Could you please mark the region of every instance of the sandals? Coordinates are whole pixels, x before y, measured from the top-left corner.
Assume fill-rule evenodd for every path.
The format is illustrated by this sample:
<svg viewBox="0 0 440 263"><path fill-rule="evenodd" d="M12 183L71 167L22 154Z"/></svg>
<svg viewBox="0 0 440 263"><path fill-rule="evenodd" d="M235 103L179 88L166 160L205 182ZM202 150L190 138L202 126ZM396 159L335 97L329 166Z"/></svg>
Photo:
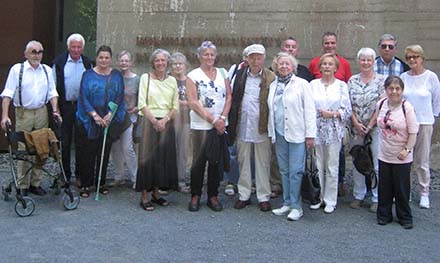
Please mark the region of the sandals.
<svg viewBox="0 0 440 263"><path fill-rule="evenodd" d="M146 211L153 211L154 209L154 207L151 201L145 202L144 203L141 199L140 206Z"/></svg>
<svg viewBox="0 0 440 263"><path fill-rule="evenodd" d="M105 195L109 194L109 189L105 187L101 187L103 188L100 188L99 192L101 193L99 194Z"/></svg>
<svg viewBox="0 0 440 263"><path fill-rule="evenodd" d="M168 206L169 204L169 202L163 198L162 197L156 198L153 193L151 196L152 198L151 197L151 202L152 202L159 205L160 206Z"/></svg>
<svg viewBox="0 0 440 263"><path fill-rule="evenodd" d="M88 187L83 187L81 188L79 194L80 192L80 197L84 198L88 198L90 195L90 193Z"/></svg>

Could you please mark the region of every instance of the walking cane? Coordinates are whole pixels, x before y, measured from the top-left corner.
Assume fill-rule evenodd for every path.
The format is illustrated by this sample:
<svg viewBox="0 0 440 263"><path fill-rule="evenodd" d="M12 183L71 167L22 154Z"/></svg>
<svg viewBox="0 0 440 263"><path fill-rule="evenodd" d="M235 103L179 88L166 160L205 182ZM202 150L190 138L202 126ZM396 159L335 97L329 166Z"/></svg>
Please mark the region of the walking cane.
<svg viewBox="0 0 440 263"><path fill-rule="evenodd" d="M108 126L104 128L104 135L102 147L100 162L99 173L98 178L97 189L95 199L97 201L99 201L100 187L101 178L102 172L103 163L104 155L106 140L107 135L110 124L116 114L118 107L119 106L115 103L111 101L107 104L109 108L112 113L110 118L110 122Z"/></svg>

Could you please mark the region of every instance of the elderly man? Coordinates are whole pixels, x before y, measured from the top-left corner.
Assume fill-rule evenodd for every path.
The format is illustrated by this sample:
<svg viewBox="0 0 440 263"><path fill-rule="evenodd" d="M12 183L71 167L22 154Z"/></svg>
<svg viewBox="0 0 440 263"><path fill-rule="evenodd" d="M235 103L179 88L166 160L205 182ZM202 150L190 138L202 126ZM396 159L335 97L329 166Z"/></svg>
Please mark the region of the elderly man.
<svg viewBox="0 0 440 263"><path fill-rule="evenodd" d="M297 38L291 37L289 37L285 40L284 40L281 46L281 51L286 52L290 54L294 57L297 58L299 51L299 44L296 39ZM298 65L296 75L297 76L306 80L309 82L314 79L312 75L306 66L299 64Z"/></svg>
<svg viewBox="0 0 440 263"><path fill-rule="evenodd" d="M49 100L53 110L53 116L60 119L57 101L58 93L57 93L52 75L52 71L50 67L41 63L44 51L42 44L38 41L32 40L26 45L24 53L26 60L24 63L17 63L10 69L4 89L1 95L2 99L2 116L1 125L2 129L6 130L6 123L11 123L9 116L9 107L12 99L15 109L16 124L15 125L16 131L29 131L48 127L48 113L46 105ZM25 172L29 169L29 164L21 161L18 165L17 177L19 190L21 194L26 195L28 191L37 195L45 195L46 191L41 187L42 175L41 166L44 164L42 160L36 157L36 162L30 174ZM24 151L25 147L24 143L19 143L19 149Z"/></svg>
<svg viewBox="0 0 440 263"><path fill-rule="evenodd" d="M77 127L75 124L75 119L77 108L77 99L79 94L80 84L83 72L92 67L90 60L86 57L82 55L85 43L85 41L82 35L76 33L69 36L67 40L67 45L68 51L64 52L55 58L53 62L53 70L57 91L60 95L59 100L59 104L61 115L64 121L62 125L62 161L64 171L69 182L72 174L70 163L71 165L71 149L73 140L77 142ZM78 162L75 162L75 173L77 180L77 185L79 182L79 171ZM78 159L78 149L82 145L75 144L75 155L77 161ZM75 134L75 140L73 137Z"/></svg>
<svg viewBox="0 0 440 263"><path fill-rule="evenodd" d="M400 76L404 72L408 71L410 69L407 64L397 57L395 55L397 48L397 39L393 35L389 34L385 34L381 36L378 45L378 50L380 55L375 60L374 67L374 71L379 74L385 75L387 77L391 75L396 76Z"/></svg>
<svg viewBox="0 0 440 263"><path fill-rule="evenodd" d="M339 67L335 74L336 78L345 82L348 82L352 74L351 72L350 63L344 58L336 53L337 45L337 37L335 33L331 32L325 32L322 37L323 54L328 53L336 55L336 56L339 61ZM309 65L309 69L314 78L321 78L321 73L319 68L319 64L320 56L316 56L316 57L312 59Z"/></svg>
<svg viewBox="0 0 440 263"><path fill-rule="evenodd" d="M238 71L235 78L232 99L231 111L229 115L229 126L228 131L232 140L237 139L238 161L239 161L240 173L238 184L239 199L234 206L237 209L242 209L250 204L251 189L252 185L251 168L252 148L254 148L256 187L256 192L260 210L265 212L271 210L270 198L271 190L269 181L270 177L271 142L268 136L268 111L267 100L269 92L269 85L275 79L275 75L269 70L264 68L265 56L265 47L259 44L255 44L248 47L248 67Z"/></svg>

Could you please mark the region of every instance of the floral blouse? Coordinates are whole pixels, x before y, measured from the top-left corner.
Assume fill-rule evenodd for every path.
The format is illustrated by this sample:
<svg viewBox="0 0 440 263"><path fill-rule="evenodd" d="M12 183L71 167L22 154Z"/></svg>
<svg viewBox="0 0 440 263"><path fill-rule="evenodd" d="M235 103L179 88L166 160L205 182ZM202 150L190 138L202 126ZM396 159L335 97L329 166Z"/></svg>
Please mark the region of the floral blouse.
<svg viewBox="0 0 440 263"><path fill-rule="evenodd" d="M384 94L384 84L385 76L380 74L375 74L374 78L365 84L361 79L360 74L355 74L357 75L352 76L348 82L348 86L349 96L351 103L352 111L359 122L366 126L370 120L375 111L376 105L380 97L380 96ZM358 131L355 129L351 129L351 133L354 135L358 135Z"/></svg>
<svg viewBox="0 0 440 263"><path fill-rule="evenodd" d="M327 145L342 141L345 125L351 116L351 106L347 86L345 82L335 79L334 83L326 87L322 84L321 79L316 79L311 82L312 95L315 103L317 118L317 136L314 142L318 145ZM342 118L323 118L323 117L319 110L325 110L338 111Z"/></svg>

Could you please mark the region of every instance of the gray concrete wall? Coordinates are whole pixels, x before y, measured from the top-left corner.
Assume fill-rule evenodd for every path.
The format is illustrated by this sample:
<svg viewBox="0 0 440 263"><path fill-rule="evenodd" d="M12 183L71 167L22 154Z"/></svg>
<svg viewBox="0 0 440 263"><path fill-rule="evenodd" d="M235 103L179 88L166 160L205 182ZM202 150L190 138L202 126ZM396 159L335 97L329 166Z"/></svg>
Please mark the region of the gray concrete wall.
<svg viewBox="0 0 440 263"><path fill-rule="evenodd" d="M180 51L188 55L193 64L197 65L194 54L197 47L203 39L211 39L217 45L219 54L218 65L226 67L239 60L242 49L253 42L260 42L266 45L268 53L267 64L270 64L271 58L279 49L280 41L290 35L295 36L300 42L300 62L307 65L312 57L321 53L321 34L326 31L335 31L338 35L338 53L346 57L351 61L354 74L358 71L354 59L359 48L366 46L375 48L379 37L384 33L391 33L397 36L399 41L398 56L402 57L404 46L418 43L424 47L427 57L426 66L436 72L440 72L440 49L437 48L440 37L440 2L436 0L326 0L280 0L276 1L264 0L98 0L97 45L106 44L111 46L116 53L123 49L131 50L135 55L136 71L140 73L145 72L148 66L148 57L155 48L162 47L172 52ZM435 142L440 142L440 135L435 135Z"/></svg>

